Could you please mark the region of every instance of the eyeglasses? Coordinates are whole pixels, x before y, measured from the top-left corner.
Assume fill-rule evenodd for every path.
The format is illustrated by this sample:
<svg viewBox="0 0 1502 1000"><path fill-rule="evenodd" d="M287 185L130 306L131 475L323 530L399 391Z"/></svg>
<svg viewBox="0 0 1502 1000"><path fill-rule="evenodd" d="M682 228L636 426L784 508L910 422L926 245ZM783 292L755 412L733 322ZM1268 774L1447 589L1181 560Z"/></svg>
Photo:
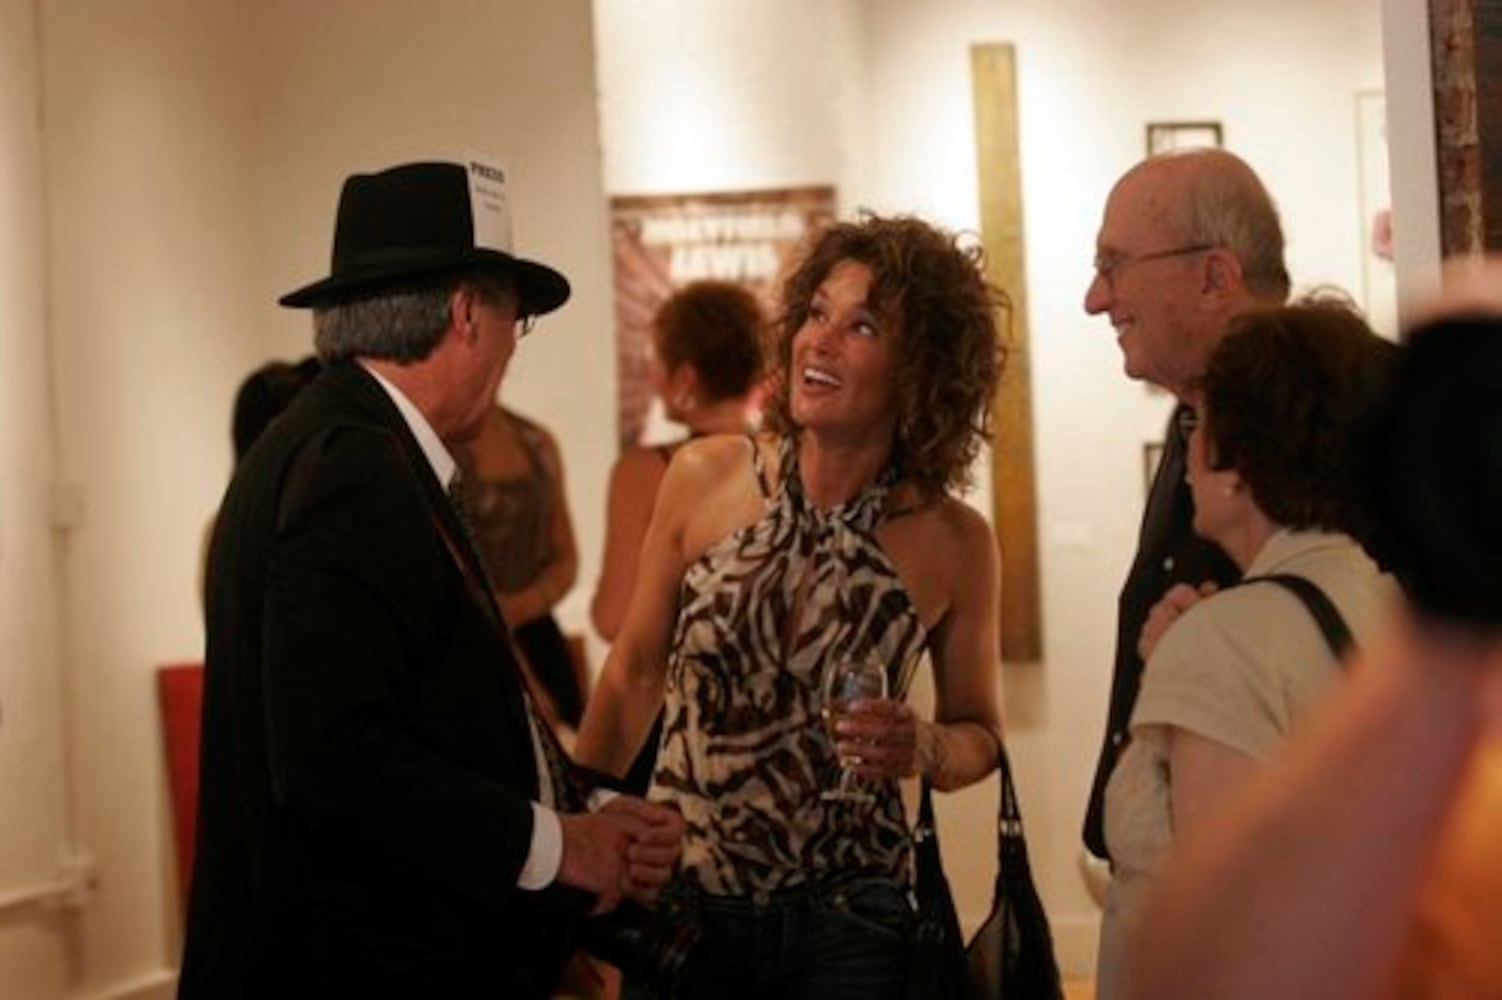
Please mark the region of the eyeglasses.
<svg viewBox="0 0 1502 1000"><path fill-rule="evenodd" d="M537 314L528 313L517 317L517 323L518 339L526 337L534 329L537 319Z"/></svg>
<svg viewBox="0 0 1502 1000"><path fill-rule="evenodd" d="M1105 283L1108 288L1114 288L1114 279L1129 265L1156 260L1167 259L1205 252L1217 248L1212 244L1194 244L1165 250L1139 254L1107 255L1097 255L1093 263L1096 276Z"/></svg>
<svg viewBox="0 0 1502 1000"><path fill-rule="evenodd" d="M1200 424L1200 416L1196 408L1185 406L1177 411L1175 418L1177 432L1186 443Z"/></svg>

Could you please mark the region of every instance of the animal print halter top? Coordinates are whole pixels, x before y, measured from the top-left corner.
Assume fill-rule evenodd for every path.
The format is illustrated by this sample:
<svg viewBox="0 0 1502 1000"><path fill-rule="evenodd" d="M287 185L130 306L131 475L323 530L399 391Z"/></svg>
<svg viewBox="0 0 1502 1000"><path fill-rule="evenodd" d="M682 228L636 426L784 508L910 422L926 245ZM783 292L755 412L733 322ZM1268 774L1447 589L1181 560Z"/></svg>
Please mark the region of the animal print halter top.
<svg viewBox="0 0 1502 1000"><path fill-rule="evenodd" d="M885 875L905 886L909 881L910 838L897 783L883 782L872 805L821 801L820 794L837 781L839 763L819 718L823 668L842 657L880 656L889 665L888 690L901 699L929 637L896 572L872 534L881 521L900 515L885 508L893 471L838 508L818 510L805 499L798 472L796 437L787 436L780 447L781 480L774 493L768 485L761 450L751 438L753 468L768 502L765 517L713 544L685 573L666 686L665 722L651 798L676 804L687 822L682 859L683 874L709 894L752 896L836 875Z"/></svg>

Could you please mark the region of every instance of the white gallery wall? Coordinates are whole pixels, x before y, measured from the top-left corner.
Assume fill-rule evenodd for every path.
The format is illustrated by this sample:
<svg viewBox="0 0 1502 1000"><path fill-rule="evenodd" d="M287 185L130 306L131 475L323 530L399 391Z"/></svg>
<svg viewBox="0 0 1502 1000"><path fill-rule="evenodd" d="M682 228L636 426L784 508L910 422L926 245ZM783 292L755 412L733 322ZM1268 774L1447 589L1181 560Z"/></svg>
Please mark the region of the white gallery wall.
<svg viewBox="0 0 1502 1000"><path fill-rule="evenodd" d="M22 897L53 880L68 846L61 659L58 643L57 551L51 529L52 461L54 437L46 336L44 191L36 17L31 3L0 2L0 249L0 997L63 997L67 982L67 923L50 914L13 923L15 911L7 902L27 907Z"/></svg>
<svg viewBox="0 0 1502 1000"><path fill-rule="evenodd" d="M1141 154L1145 121L1212 118L1263 174L1284 209L1296 279L1359 288L1354 92L1382 87L1377 0L1208 4L1194 0L764 0L753 5L722 0L223 0L0 0L0 545L0 897L55 879L61 854L88 851L99 872L95 895L76 915L31 906L0 912L0 996L30 1000L168 997L181 934L153 679L157 664L199 657L202 639L196 585L201 531L229 475L228 408L238 380L259 361L308 351L309 317L274 307L275 296L326 271L337 187L348 171L484 150L512 167L517 245L569 274L576 298L521 346L502 396L552 427L561 441L581 556L580 582L561 609L565 627L583 630L598 560L615 413L606 196L835 183L843 205L920 212L955 228L978 224L967 46L980 41L1017 44L1047 660L1006 669L1006 707L1037 872L1071 971L1091 968L1096 918L1074 871L1079 819L1105 707L1116 590L1131 552L1141 501L1140 445L1160 433L1165 401L1124 380L1108 328L1080 312L1099 210L1112 178ZM944 804L945 849L965 917L976 920L989 898L994 792L988 787Z"/></svg>
<svg viewBox="0 0 1502 1000"><path fill-rule="evenodd" d="M73 835L98 861L99 891L77 918L73 995L126 996L162 981L179 920L153 678L156 665L200 656L196 578L200 532L226 477L226 406L239 372L259 354L249 309L254 296L246 251L250 235L253 152L247 127L251 52L242 45L252 22L243 6L193 3L189 0L133 0L127 3L41 4L51 317L59 421L58 476L75 508L63 563L70 748L67 778L77 804Z"/></svg>
<svg viewBox="0 0 1502 1000"><path fill-rule="evenodd" d="M1360 294L1364 225L1357 202L1356 94L1384 85L1379 0L1273 0L1259 4L1207 4L1197 0L959 0L763 1L754 10L731 0L595 0L607 192L618 195L835 183L845 214L859 207L918 213L954 229L980 225L968 47L975 43L1010 42L1016 46L1045 643L1044 663L1007 666L1003 697L1035 867L1067 971L1080 975L1092 970L1098 917L1076 871L1080 825L1103 722L1114 639L1116 594L1133 551L1143 496L1142 445L1162 434L1168 402L1124 378L1109 324L1082 313L1101 208L1114 178L1143 155L1147 121L1221 121L1226 143L1259 170L1283 210L1291 271L1300 286L1332 283ZM989 907L994 859L994 782L941 803L945 853L963 921L977 923ZM985 485L969 499L989 511Z"/></svg>
<svg viewBox="0 0 1502 1000"><path fill-rule="evenodd" d="M304 355L312 342L309 315L276 309L276 295L327 272L337 188L345 174L410 159L489 151L513 166L516 238L522 248L561 267L576 283L575 301L520 350L506 394L518 406L562 427L576 508L592 507L604 489L613 418L607 239L601 183L591 10L586 2L342 0L199 3L192 0L0 0L0 219L0 359L4 359L0 431L0 711L0 898L54 880L59 852L74 843L97 861L98 887L85 908L67 915L34 904L0 912L0 996L25 999L170 997L182 934L153 673L158 665L202 656L197 580L202 530L230 474L229 409L238 380L266 357ZM55 537L47 525L54 507L72 523ZM49 434L48 389L56 399L56 434ZM580 541L597 552L598 531Z"/></svg>

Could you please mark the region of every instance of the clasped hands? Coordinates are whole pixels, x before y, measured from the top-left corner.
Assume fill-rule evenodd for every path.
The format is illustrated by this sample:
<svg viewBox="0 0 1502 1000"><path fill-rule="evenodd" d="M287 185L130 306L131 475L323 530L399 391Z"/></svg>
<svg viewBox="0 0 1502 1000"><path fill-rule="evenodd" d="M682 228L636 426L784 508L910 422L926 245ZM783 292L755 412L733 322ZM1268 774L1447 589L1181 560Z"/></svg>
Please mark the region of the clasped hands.
<svg viewBox="0 0 1502 1000"><path fill-rule="evenodd" d="M595 894L597 902L593 913L597 915L613 910L625 897L648 906L673 873L681 852L685 822L676 809L620 794L595 812L563 815L559 817L563 833L563 853L557 881Z"/></svg>

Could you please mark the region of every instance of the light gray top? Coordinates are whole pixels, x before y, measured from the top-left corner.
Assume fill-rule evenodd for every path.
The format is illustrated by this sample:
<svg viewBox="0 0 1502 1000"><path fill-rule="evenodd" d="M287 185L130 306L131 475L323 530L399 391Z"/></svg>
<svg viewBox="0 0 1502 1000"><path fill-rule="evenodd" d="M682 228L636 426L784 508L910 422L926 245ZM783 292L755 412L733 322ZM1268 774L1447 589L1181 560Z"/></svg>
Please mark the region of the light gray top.
<svg viewBox="0 0 1502 1000"><path fill-rule="evenodd" d="M1173 825L1167 727L1181 728L1263 762L1275 754L1296 723L1339 677L1340 670L1314 618L1298 598L1280 586L1264 582L1231 588L1196 604L1166 632L1146 666L1131 725L1131 742L1122 754L1106 790L1105 832L1114 867L1102 926L1097 989L1101 1000L1119 996L1123 933L1173 844ZM1305 577L1318 585L1334 602L1360 647L1371 641L1397 588L1352 539L1340 534L1282 530L1269 539L1246 572L1247 577L1284 573Z"/></svg>

